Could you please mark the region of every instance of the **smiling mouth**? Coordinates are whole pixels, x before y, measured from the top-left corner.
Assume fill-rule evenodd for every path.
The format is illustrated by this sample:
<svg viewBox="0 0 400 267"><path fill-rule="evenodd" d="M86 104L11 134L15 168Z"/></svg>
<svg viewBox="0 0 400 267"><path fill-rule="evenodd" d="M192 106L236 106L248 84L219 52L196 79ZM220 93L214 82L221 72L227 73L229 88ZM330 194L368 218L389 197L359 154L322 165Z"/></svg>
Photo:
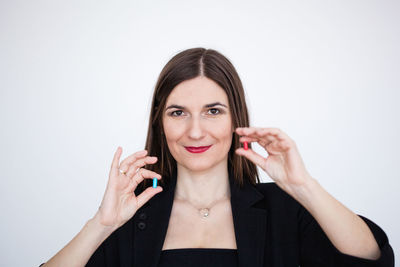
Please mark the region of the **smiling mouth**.
<svg viewBox="0 0 400 267"><path fill-rule="evenodd" d="M207 146L193 147L185 147L186 150L192 153L202 153L208 150L212 145Z"/></svg>

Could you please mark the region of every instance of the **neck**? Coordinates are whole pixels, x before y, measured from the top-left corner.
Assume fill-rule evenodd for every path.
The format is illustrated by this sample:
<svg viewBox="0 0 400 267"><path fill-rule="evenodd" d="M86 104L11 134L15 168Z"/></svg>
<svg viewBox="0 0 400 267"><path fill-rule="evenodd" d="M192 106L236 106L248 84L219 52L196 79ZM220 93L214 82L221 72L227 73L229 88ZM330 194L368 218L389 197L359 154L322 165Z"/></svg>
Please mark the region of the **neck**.
<svg viewBox="0 0 400 267"><path fill-rule="evenodd" d="M175 198L188 201L191 203L201 206L205 206L217 200L230 197L230 188L227 161L222 163L204 171L192 171L179 164L177 166L177 182L175 192Z"/></svg>

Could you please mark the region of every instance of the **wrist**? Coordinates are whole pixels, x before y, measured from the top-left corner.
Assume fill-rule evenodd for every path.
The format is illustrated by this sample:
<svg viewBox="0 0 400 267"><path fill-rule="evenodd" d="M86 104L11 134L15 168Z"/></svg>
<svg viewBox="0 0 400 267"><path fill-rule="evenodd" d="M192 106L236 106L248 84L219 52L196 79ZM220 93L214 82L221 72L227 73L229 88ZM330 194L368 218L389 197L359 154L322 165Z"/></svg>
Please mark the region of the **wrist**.
<svg viewBox="0 0 400 267"><path fill-rule="evenodd" d="M321 187L317 180L310 176L305 179L303 183L299 185L291 186L289 190L290 191L290 195L294 198L306 208L310 207L315 201L318 195L318 191L322 188Z"/></svg>
<svg viewBox="0 0 400 267"><path fill-rule="evenodd" d="M101 223L101 220L100 215L98 210L94 216L94 217L90 219L87 223L87 226L96 230L96 232L100 233L101 236L108 237L111 233L115 231L117 227L112 226L108 226Z"/></svg>

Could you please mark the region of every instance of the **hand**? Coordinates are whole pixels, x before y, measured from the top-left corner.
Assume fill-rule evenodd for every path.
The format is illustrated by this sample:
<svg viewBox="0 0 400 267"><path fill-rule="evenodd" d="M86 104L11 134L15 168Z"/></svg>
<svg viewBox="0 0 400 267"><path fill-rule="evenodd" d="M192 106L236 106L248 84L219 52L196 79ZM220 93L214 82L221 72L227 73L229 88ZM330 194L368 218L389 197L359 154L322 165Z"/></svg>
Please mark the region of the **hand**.
<svg viewBox="0 0 400 267"><path fill-rule="evenodd" d="M147 164L153 164L157 161L157 157L146 156L147 152L146 150L140 151L133 154L126 158L119 164L122 148L118 147L117 151L115 152L110 171L108 183L100 208L96 215L102 225L111 227L114 230L118 228L131 218L136 212L142 206L156 194L162 191L162 187L157 186L157 188L149 187L139 195L135 196L134 191L139 183L140 183L145 179L150 179L154 178L161 179L162 176L152 171L141 168ZM126 172L125 174L121 173L120 170Z"/></svg>
<svg viewBox="0 0 400 267"><path fill-rule="evenodd" d="M276 128L264 128L246 127L244 128L237 128L236 133L242 136L239 142L256 142L264 148L269 154L266 158L260 155L251 149L249 145L249 150L244 150L244 148L237 148L236 153L245 157L263 169L283 190L292 195L294 190L308 182L312 178L307 171L294 141L282 131Z"/></svg>

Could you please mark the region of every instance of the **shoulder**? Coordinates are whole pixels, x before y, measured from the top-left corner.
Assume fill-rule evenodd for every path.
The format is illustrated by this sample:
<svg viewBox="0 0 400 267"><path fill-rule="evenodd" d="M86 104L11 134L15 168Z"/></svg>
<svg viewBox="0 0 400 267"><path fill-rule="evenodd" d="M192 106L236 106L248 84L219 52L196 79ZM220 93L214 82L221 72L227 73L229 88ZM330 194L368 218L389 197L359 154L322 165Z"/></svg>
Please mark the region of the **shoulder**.
<svg viewBox="0 0 400 267"><path fill-rule="evenodd" d="M282 200L289 198L291 198L287 193L280 188L277 184L273 182L268 182L270 183L258 183L254 185L257 191L263 194L264 198L273 200L275 199Z"/></svg>
<svg viewBox="0 0 400 267"><path fill-rule="evenodd" d="M276 183L272 182L267 182L269 183L258 183L254 185L257 190L262 193L266 195L268 194L281 195L285 192L284 191L278 187Z"/></svg>
<svg viewBox="0 0 400 267"><path fill-rule="evenodd" d="M255 189L264 196L262 201L265 208L272 210L276 210L292 212L298 212L302 207L296 200L283 190L274 182L269 182L267 183L258 183L254 185Z"/></svg>
<svg viewBox="0 0 400 267"><path fill-rule="evenodd" d="M292 244L296 244L299 231L299 224L302 220L305 209L296 200L283 190L275 183L259 183L254 185L255 189L264 196L254 206L254 208L264 209L267 213L268 229L270 230L272 241L271 242Z"/></svg>

